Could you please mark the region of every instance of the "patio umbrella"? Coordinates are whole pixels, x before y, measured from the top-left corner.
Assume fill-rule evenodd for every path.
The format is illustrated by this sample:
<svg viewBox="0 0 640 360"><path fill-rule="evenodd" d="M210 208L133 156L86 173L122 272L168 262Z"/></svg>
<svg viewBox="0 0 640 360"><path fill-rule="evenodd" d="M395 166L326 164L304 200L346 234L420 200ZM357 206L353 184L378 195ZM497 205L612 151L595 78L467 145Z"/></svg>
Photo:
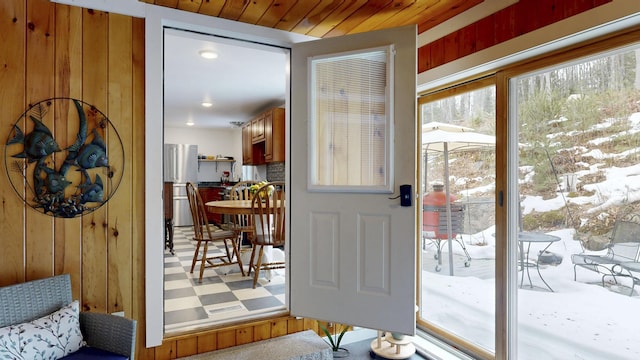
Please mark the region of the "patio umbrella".
<svg viewBox="0 0 640 360"><path fill-rule="evenodd" d="M449 176L449 166L448 162L449 153L461 151L474 150L485 148L495 147L495 137L493 136L474 132L472 128L450 124L435 122L430 122L422 126L422 143L425 153L432 151L443 153L444 157L444 173L445 199L450 199ZM449 201L446 201L447 231L449 266L450 275L453 275L452 233L451 214L451 209Z"/></svg>

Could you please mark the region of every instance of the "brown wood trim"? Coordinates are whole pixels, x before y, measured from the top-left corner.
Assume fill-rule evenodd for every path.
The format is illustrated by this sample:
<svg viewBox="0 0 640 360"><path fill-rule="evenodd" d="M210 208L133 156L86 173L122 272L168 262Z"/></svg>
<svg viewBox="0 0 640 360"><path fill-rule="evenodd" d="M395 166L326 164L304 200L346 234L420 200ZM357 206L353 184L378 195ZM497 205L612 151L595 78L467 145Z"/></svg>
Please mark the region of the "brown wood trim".
<svg viewBox="0 0 640 360"><path fill-rule="evenodd" d="M418 74L470 54L512 39L527 33L605 4L613 0L585 1L525 0L521 0L497 12L421 47L418 51Z"/></svg>

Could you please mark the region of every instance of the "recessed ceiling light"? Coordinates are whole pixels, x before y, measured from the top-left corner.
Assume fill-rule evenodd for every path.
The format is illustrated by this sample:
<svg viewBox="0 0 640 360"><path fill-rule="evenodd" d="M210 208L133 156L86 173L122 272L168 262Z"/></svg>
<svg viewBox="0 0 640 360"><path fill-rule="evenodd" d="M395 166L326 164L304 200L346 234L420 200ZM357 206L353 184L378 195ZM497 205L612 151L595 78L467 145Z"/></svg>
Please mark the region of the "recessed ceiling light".
<svg viewBox="0 0 640 360"><path fill-rule="evenodd" d="M211 107L213 104L210 102L205 101L200 104L204 107Z"/></svg>
<svg viewBox="0 0 640 360"><path fill-rule="evenodd" d="M186 125L189 126L193 126L194 124L194 122L190 120L188 121L187 121Z"/></svg>
<svg viewBox="0 0 640 360"><path fill-rule="evenodd" d="M205 58L206 59L214 59L218 57L218 54L210 50L201 50L199 53L201 57Z"/></svg>

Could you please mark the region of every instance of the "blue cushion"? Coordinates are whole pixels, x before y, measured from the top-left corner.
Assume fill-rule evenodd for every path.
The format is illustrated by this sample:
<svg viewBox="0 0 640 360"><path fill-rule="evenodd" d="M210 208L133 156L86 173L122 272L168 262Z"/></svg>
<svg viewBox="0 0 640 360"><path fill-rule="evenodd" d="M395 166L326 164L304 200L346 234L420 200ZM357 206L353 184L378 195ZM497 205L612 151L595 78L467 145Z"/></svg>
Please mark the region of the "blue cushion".
<svg viewBox="0 0 640 360"><path fill-rule="evenodd" d="M114 360L124 360L128 359L128 357L103 350L91 347L85 346L79 350L62 358L64 360L89 360L93 359Z"/></svg>

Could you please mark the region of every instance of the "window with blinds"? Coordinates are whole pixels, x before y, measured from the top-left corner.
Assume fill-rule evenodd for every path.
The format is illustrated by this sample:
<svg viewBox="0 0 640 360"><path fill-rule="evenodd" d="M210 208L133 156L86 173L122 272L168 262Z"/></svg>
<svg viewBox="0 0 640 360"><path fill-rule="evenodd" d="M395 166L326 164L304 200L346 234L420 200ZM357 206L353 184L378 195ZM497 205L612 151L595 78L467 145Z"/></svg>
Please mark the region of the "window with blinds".
<svg viewBox="0 0 640 360"><path fill-rule="evenodd" d="M390 177L392 173L391 159L392 121L391 117L392 79L390 73L393 49L389 46L327 56L310 58L310 133L310 190L368 192L391 192Z"/></svg>

